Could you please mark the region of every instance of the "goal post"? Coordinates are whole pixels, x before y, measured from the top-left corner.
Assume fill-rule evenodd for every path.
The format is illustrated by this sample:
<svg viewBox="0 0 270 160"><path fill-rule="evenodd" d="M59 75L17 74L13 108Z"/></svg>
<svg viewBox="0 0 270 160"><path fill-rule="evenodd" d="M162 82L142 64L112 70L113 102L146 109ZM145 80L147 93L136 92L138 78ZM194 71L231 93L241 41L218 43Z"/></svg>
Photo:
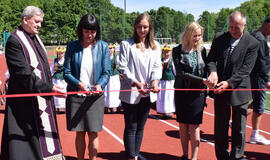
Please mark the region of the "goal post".
<svg viewBox="0 0 270 160"><path fill-rule="evenodd" d="M155 40L161 44L166 44L164 43L168 44L172 44L172 38L154 38L154 40Z"/></svg>

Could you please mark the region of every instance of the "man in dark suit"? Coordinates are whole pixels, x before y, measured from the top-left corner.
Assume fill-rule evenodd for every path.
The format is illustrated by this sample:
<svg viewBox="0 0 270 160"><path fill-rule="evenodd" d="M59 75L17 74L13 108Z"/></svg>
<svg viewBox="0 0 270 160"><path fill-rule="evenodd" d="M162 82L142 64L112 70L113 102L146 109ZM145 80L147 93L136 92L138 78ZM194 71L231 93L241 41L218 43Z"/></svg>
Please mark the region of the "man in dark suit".
<svg viewBox="0 0 270 160"><path fill-rule="evenodd" d="M209 74L208 80L211 85L209 86L216 88L214 91L215 125L215 146L216 156L218 160L244 160L245 135L246 121L248 103L251 98L251 92L246 90L251 88L249 75L255 63L259 42L254 38L244 32L246 21L245 15L238 11L231 13L229 20L229 32L218 33L213 41L208 58L208 67L210 75ZM232 149L230 153L228 150L228 131L231 112L232 112ZM223 89L236 89L232 91L227 91Z"/></svg>

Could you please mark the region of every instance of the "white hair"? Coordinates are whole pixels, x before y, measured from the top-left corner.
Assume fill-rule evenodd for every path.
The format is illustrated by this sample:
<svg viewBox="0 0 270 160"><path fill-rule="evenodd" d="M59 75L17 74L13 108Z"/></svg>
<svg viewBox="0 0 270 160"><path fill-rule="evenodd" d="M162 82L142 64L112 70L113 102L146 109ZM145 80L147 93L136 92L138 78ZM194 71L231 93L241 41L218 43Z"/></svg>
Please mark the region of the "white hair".
<svg viewBox="0 0 270 160"><path fill-rule="evenodd" d="M36 15L38 15L44 17L44 13L40 8L33 6L27 6L23 11L21 15L21 19L22 21L24 17L30 18Z"/></svg>
<svg viewBox="0 0 270 160"><path fill-rule="evenodd" d="M233 17L237 15L240 16L243 21L244 25L246 25L246 16L242 13L239 11L234 11L234 12L230 14L229 19L233 20L235 18Z"/></svg>

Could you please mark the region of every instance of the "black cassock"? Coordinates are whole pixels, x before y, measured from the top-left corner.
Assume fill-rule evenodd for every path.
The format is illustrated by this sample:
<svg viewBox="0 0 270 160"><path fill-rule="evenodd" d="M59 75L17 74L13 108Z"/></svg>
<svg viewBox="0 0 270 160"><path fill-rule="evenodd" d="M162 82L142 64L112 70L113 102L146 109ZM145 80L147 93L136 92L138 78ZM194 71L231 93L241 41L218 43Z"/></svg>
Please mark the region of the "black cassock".
<svg viewBox="0 0 270 160"><path fill-rule="evenodd" d="M46 137L47 132L41 132L40 130L43 126L42 118L38 115L42 112L38 107L38 102L37 97L23 97L19 98L7 98L4 122L2 137L1 152L0 160L40 160L44 159L44 149L41 147L45 144L41 142L40 137ZM31 36L24 31L20 26L18 31L22 31L28 39L36 53L36 58L39 62L40 72L44 76L41 78L33 71L33 67L29 63L29 57L26 56L25 49L21 44L18 38L12 34L7 41L5 54L8 68L10 74L9 85L7 94L39 93L48 93L52 91L51 73L50 72L49 65L46 53L35 36ZM54 114L44 114L49 116L48 120L52 120L56 127L56 131L51 134L51 138L59 140L59 138L55 121L56 120L54 112L50 112ZM46 97L41 97L38 99L43 99L50 110L53 110L53 99L51 95Z"/></svg>

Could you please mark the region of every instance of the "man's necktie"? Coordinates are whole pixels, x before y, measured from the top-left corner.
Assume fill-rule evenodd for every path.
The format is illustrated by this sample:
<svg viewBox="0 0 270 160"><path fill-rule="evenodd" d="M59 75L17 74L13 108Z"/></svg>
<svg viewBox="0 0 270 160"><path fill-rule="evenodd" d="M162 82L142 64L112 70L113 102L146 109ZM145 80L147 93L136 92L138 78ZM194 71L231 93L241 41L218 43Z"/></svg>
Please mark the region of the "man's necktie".
<svg viewBox="0 0 270 160"><path fill-rule="evenodd" d="M233 47L231 45L228 49L226 63L225 67L224 72L226 75L230 74L231 71L230 70L232 66L231 65L232 60L231 62L231 60L233 51Z"/></svg>

